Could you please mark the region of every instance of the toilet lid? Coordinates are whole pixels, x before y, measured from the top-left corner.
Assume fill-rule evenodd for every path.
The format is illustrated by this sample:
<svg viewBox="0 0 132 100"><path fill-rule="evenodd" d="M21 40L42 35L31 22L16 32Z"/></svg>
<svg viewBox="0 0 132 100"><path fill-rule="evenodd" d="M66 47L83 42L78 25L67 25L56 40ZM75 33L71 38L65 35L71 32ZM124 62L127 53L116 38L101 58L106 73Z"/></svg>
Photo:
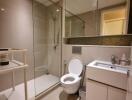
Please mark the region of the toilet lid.
<svg viewBox="0 0 132 100"><path fill-rule="evenodd" d="M75 74L79 76L82 72L83 68L83 65L79 59L72 59L69 64L68 71L69 69L69 73Z"/></svg>

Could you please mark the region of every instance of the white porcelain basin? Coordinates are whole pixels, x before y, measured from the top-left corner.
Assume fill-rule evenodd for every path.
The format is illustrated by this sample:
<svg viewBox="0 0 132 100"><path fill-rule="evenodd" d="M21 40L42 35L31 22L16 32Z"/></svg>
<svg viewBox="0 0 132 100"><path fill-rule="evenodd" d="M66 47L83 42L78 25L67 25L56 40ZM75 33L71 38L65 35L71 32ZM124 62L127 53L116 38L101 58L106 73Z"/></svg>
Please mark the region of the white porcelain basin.
<svg viewBox="0 0 132 100"><path fill-rule="evenodd" d="M109 62L102 61L96 60L87 65L87 70L86 72L87 78L106 84L119 88L124 89L126 90L127 88L128 75L129 69L126 67L125 67L118 65L114 65Z"/></svg>
<svg viewBox="0 0 132 100"><path fill-rule="evenodd" d="M126 68L120 65L114 64L112 64L109 62L102 61L96 60L94 61L92 62L94 63L91 63L93 67L101 68L104 69L108 70L122 73L127 74L128 74L128 68Z"/></svg>

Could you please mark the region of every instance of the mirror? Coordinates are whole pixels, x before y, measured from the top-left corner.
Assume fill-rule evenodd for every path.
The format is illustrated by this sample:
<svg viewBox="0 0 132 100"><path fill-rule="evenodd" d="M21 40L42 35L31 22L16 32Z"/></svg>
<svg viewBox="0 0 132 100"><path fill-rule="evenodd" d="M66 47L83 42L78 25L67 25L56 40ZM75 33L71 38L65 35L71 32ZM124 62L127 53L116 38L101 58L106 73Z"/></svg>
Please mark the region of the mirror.
<svg viewBox="0 0 132 100"><path fill-rule="evenodd" d="M128 0L65 0L65 10L66 8L65 15L65 37L71 38L74 37L89 37L106 36L112 36L123 35L127 35L128 17Z"/></svg>
<svg viewBox="0 0 132 100"><path fill-rule="evenodd" d="M117 4L115 5L105 6L107 7L103 8L101 7L99 10L101 18L100 19L100 35L122 35L126 34L126 29L127 31L126 27L127 17L127 4L125 0L122 0L122 2L117 2ZM117 1L119 0L115 0Z"/></svg>
<svg viewBox="0 0 132 100"><path fill-rule="evenodd" d="M79 37L80 35L84 35L84 30L85 32L84 28L85 26L85 22L79 17L75 15L74 15L71 13L67 11L66 10L65 24L65 36L68 37Z"/></svg>

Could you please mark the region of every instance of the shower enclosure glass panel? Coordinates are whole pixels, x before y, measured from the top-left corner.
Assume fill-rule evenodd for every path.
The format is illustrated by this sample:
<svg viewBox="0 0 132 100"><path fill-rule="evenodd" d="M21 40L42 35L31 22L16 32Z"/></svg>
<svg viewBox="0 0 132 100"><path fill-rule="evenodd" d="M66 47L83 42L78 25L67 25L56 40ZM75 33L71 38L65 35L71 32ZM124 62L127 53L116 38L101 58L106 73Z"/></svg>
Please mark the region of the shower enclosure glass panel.
<svg viewBox="0 0 132 100"><path fill-rule="evenodd" d="M56 5L60 2L56 2L55 4L49 0L34 0L33 5L33 11L34 29L34 54L35 72L35 83L36 95L38 95L43 92L45 91L59 82L59 79L61 71L61 32L61 8L58 6Z"/></svg>

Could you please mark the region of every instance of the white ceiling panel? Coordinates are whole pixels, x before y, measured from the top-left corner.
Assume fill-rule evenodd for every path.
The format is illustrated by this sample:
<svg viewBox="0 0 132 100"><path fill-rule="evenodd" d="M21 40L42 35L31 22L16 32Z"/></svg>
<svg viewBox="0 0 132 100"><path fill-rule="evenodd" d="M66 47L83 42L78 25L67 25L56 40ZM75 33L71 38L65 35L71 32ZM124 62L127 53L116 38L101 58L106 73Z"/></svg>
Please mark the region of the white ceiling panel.
<svg viewBox="0 0 132 100"><path fill-rule="evenodd" d="M50 0L52 1L48 0L35 0L46 6L49 6L53 3L50 1L57 2L60 0Z"/></svg>
<svg viewBox="0 0 132 100"><path fill-rule="evenodd" d="M97 7L101 8L108 7L113 5L117 5L125 2L128 0L99 0L98 4L99 6Z"/></svg>
<svg viewBox="0 0 132 100"><path fill-rule="evenodd" d="M65 0L66 5L66 9L74 14L77 14L75 15L79 14L94 10L98 9L97 8L97 0ZM102 8L107 7L114 5L115 5L128 1L126 0L98 0L98 8ZM35 0L45 5L45 6L49 6L53 3L49 0ZM51 0L54 2L58 2L60 0Z"/></svg>
<svg viewBox="0 0 132 100"><path fill-rule="evenodd" d="M95 10L97 7L97 0L66 0L66 9L73 13L74 14L78 14L93 10Z"/></svg>
<svg viewBox="0 0 132 100"><path fill-rule="evenodd" d="M74 14L79 14L83 13L97 9L97 0L66 0L66 9L73 13ZM102 8L107 7L114 5L115 5L128 1L126 0L98 0L98 8Z"/></svg>

